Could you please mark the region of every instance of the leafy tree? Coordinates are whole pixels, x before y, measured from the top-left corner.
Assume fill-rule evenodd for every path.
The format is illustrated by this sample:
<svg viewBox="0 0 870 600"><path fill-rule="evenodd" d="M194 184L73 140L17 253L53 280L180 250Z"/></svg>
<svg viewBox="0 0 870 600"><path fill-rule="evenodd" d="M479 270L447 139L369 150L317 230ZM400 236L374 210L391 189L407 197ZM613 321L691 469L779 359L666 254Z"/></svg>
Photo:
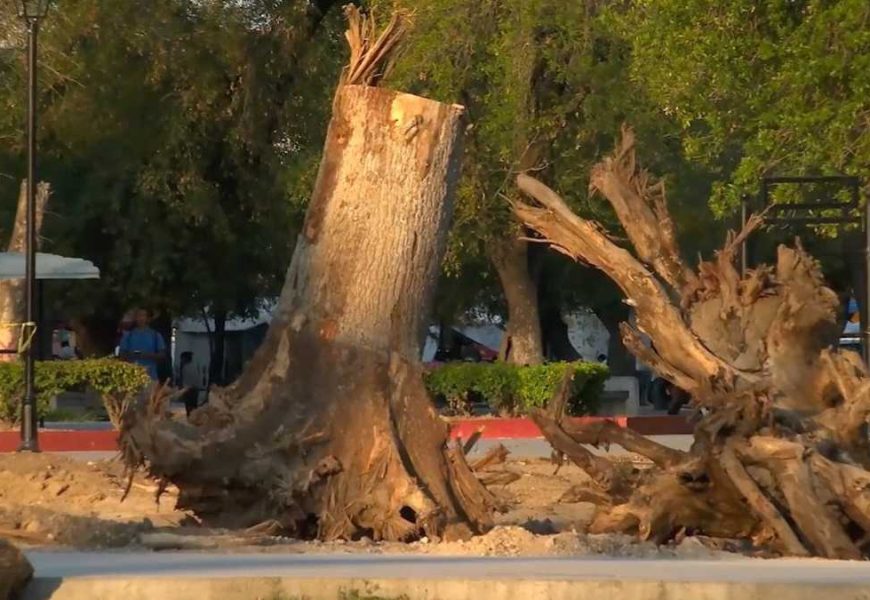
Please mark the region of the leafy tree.
<svg viewBox="0 0 870 600"><path fill-rule="evenodd" d="M863 193L868 189L867 171L870 166L870 27L870 5L862 0L730 0L714 3L697 0L642 0L627 4L627 10L612 15L615 26L632 45L631 76L666 114L679 122L687 156L713 170L717 178L710 203L717 215L733 214L743 194L756 194L762 175L855 175L863 178ZM800 234L808 251L821 259L828 280L845 295L862 287L861 241L856 230L832 240L844 230L840 228L769 230L753 242L756 260L770 260L775 244ZM828 186L781 186L774 195L774 202L792 202L801 192L809 202L837 193Z"/></svg>
<svg viewBox="0 0 870 600"><path fill-rule="evenodd" d="M639 0L614 19L632 47L631 75L660 107L680 123L687 155L714 168L723 181L714 188L713 205L719 213L735 208L742 193L757 191L759 176L774 174L851 174L865 176L870 165L870 138L867 134L870 110L870 4L862 0L728 0L712 3L705 0Z"/></svg>
<svg viewBox="0 0 870 600"><path fill-rule="evenodd" d="M616 33L612 19L600 12L600 2L546 0L510 1L429 0L405 3L415 11L415 26L404 55L392 76L405 87L442 100L459 102L467 107L470 122L457 209L445 270L450 277L489 263L478 289L491 290L499 278L507 306L509 335L547 339L543 347L538 340L527 340L518 360L533 363L548 348L559 357L571 358L561 311L583 301L601 307L617 306L617 315L605 320L614 327L625 311L610 287L597 299L583 282L586 272L549 253L528 249L510 213L508 201L516 197L512 179L519 170L532 169L562 193L583 213L613 223L608 207L586 193L590 166L610 147L622 121L628 120L638 129L642 148L657 172L687 171L673 126L628 78L629 49ZM703 180L699 195L683 194L686 206L703 206ZM696 172L677 191L682 193L700 181ZM376 8L404 3L383 0L374 3ZM478 301L479 296L470 292L465 298ZM694 224L710 222L693 216Z"/></svg>
<svg viewBox="0 0 870 600"><path fill-rule="evenodd" d="M172 314L197 313L207 306L218 316L254 309L257 298L277 292L292 249L293 225L301 212L325 127L333 83L340 66L340 17L333 1L299 2L267 0L154 0L145 11L137 4L94 0L59 4L45 23L42 47L41 139L42 175L54 184L57 216L46 225L53 250L92 258L103 270L101 283L75 288L64 304L72 311L100 316L104 326L130 303L141 303ZM0 68L0 138L12 140L0 153L0 167L15 175L12 165L23 165L23 67L20 53L5 52ZM17 184L3 182L0 194L2 204L12 203Z"/></svg>

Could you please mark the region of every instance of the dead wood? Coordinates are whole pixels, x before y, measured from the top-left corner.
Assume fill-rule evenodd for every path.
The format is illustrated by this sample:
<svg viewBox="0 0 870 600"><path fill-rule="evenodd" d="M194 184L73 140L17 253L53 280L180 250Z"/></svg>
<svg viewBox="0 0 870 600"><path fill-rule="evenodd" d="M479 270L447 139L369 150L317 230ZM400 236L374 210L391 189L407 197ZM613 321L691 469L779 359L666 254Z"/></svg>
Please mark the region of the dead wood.
<svg viewBox="0 0 870 600"><path fill-rule="evenodd" d="M596 165L592 170L590 178L590 190L602 193L610 202L616 213L641 261L652 266L658 275L679 292L696 285L697 275L684 264L677 245L675 228L666 204L664 183L637 166L634 148L635 140L633 130L623 126L622 134L613 154Z"/></svg>
<svg viewBox="0 0 870 600"><path fill-rule="evenodd" d="M459 168L464 108L377 87L407 22L398 14L381 33L354 8L348 8L350 61L337 91L318 176L272 324L266 339L236 384L213 395L189 422L175 419L166 410L166 393L158 391L122 411L119 442L127 465L145 468L163 487L172 484L179 488L177 507L191 511L209 527L247 528L266 522L268 530L304 538L397 540L463 538L489 530L496 502L470 469L462 448L448 444L448 425L439 417L423 383L420 349L446 240Z"/></svg>
<svg viewBox="0 0 870 600"><path fill-rule="evenodd" d="M613 497L609 494L585 485L574 485L563 493L557 501L561 503L583 503L581 502L591 503L600 506L611 506L613 502Z"/></svg>
<svg viewBox="0 0 870 600"><path fill-rule="evenodd" d="M576 424L567 421L561 425L564 430L578 444L586 444L598 447L602 446L607 447L612 444L619 445L629 452L633 452L647 458L660 467L666 468L680 464L687 459L687 454L658 443L630 429L621 427L610 421L601 421L588 424Z"/></svg>
<svg viewBox="0 0 870 600"><path fill-rule="evenodd" d="M504 486L508 485L520 479L522 475L511 471L498 471L496 472L486 472L478 475L478 479L487 487L499 485Z"/></svg>
<svg viewBox="0 0 870 600"><path fill-rule="evenodd" d="M348 28L345 34L350 50L350 60L342 75L342 84L347 85L357 85L376 86L384 78L391 68L395 57L396 48L406 33L409 18L407 14L399 11L393 13L387 26L378 34L374 19L362 13L357 6L349 4L344 8L348 23Z"/></svg>
<svg viewBox="0 0 870 600"><path fill-rule="evenodd" d="M661 542L690 533L767 545L783 554L853 559L867 557L870 534L870 442L870 377L857 354L829 349L837 334L837 297L824 284L818 263L797 244L779 247L774 266L760 266L741 277L735 263L740 241L763 224L763 214L752 217L742 233L729 234L721 251L692 270L681 258L662 185L637 165L632 130L625 129L615 151L592 170L590 187L610 202L635 252L620 246L597 225L574 214L554 191L528 175L520 175L516 183L535 203L515 203L516 216L556 251L601 270L619 286L637 315L637 328L622 324L624 344L658 374L691 394L694 405L708 409L695 425L695 442L689 452L677 452L607 422L579 426L561 421L553 412L539 411L531 415L558 454L565 455L589 474L593 486L569 490L564 501L591 501L600 507L589 531L630 533ZM652 460L653 467L630 473L619 472L615 463L583 447L616 444ZM643 344L641 333L649 337L653 345Z"/></svg>
<svg viewBox="0 0 870 600"><path fill-rule="evenodd" d="M489 450L481 457L469 463L469 465L472 471L478 471L491 466L504 463L510 453L502 443L493 447ZM463 454L468 454L464 450L463 448Z"/></svg>
<svg viewBox="0 0 870 600"><path fill-rule="evenodd" d="M157 551L164 550L211 550L244 547L273 545L279 542L278 538L266 535L239 535L228 531L216 530L205 530L192 534L180 534L172 532L151 532L139 534L139 543L146 548Z"/></svg>
<svg viewBox="0 0 870 600"><path fill-rule="evenodd" d="M484 430L482 426L474 432L465 443L462 444L463 448L463 452L466 456L471 452L481 437Z"/></svg>

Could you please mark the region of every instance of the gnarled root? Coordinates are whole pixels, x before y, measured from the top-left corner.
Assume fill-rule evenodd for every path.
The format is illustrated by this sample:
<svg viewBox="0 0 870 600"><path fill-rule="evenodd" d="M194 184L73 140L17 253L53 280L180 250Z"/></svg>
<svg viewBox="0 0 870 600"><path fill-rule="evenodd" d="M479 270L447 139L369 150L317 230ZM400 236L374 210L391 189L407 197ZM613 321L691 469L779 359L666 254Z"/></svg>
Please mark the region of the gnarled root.
<svg viewBox="0 0 870 600"><path fill-rule="evenodd" d="M605 235L601 227L574 214L555 192L529 175L518 175L517 184L535 203L514 205L516 216L556 250L605 272L621 289L636 313L636 326L622 325L624 344L658 374L691 394L693 402L708 411L695 428L695 443L689 453L678 452L607 422L580 426L561 421L557 411L534 413L533 417L558 454L565 455L590 475L592 487L567 493L564 500L593 501L600 507L590 529L596 532L626 532L661 542L682 531L720 538L750 539L789 555L855 559L868 556L870 530L870 438L870 377L857 355L827 349L837 334L837 296L824 285L818 263L799 246L779 248L775 267L759 267L741 277L734 263L739 242L762 224L762 215L752 217L742 233L729 235L722 250L692 271L682 260L664 198L664 188L636 164L632 131L625 129L615 151L592 170L591 189L603 194L613 207L635 251L634 255ZM653 467L625 474L605 458L593 454L582 446L618 444L651 460ZM641 334L649 336L652 345L643 342Z"/></svg>

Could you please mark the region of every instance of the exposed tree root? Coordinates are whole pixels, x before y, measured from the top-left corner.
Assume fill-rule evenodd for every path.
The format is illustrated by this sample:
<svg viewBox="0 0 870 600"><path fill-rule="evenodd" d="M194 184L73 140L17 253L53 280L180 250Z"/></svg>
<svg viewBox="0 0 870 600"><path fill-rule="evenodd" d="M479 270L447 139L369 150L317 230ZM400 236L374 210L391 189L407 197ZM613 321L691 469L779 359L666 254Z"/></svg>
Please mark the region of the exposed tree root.
<svg viewBox="0 0 870 600"><path fill-rule="evenodd" d="M797 243L794 248L780 247L774 267L760 267L741 277L734 264L739 241L761 225L761 216L754 216L740 234L730 235L714 259L690 270L679 254L673 224L667 213L663 187L636 165L633 134L626 128L615 152L592 170L591 187L609 199L637 255L615 244L596 224L577 217L554 191L527 175L518 176L518 186L538 203L513 206L520 220L558 251L603 271L621 288L637 315L637 328L622 324L624 344L661 376L690 393L695 404L708 410L695 427L695 442L689 452L678 452L608 423L576 426L562 421L558 396L550 409L532 416L554 448L587 472L593 482L586 489L571 489L561 500L594 502L599 508L591 532L622 532L661 542L689 534L750 541L788 555L856 559L867 557L870 529L870 451L870 377L857 354L830 349L836 337L837 296L824 285L818 264ZM652 461L652 468L627 472L582 446L619 445ZM652 347L643 344L640 333L650 336Z"/></svg>

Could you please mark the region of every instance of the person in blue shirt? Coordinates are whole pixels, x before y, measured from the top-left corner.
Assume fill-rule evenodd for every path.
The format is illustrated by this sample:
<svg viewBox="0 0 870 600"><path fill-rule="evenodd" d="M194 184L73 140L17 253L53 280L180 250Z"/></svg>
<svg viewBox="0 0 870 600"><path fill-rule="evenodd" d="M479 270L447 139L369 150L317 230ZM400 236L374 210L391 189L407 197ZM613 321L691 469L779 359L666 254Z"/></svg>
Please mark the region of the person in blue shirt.
<svg viewBox="0 0 870 600"><path fill-rule="evenodd" d="M147 371L151 379L155 381L158 379L158 362L164 359L166 348L165 342L161 334L150 327L150 316L148 311L144 309L137 309L135 317L135 327L124 334L120 343L120 357L125 360L143 366Z"/></svg>

